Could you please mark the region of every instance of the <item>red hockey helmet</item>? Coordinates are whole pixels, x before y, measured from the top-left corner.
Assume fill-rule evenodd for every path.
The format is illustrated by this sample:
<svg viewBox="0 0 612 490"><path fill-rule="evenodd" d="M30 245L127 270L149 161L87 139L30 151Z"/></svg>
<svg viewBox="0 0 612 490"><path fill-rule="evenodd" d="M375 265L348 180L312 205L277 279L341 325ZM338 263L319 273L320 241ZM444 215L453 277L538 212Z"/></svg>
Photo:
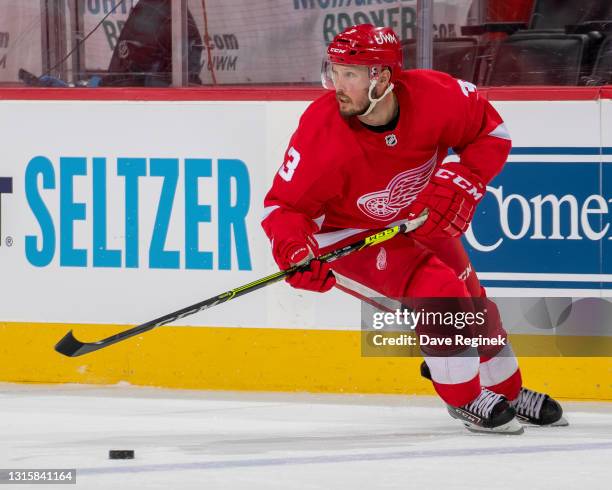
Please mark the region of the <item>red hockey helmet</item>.
<svg viewBox="0 0 612 490"><path fill-rule="evenodd" d="M402 68L402 52L399 38L390 27L376 27L371 24L362 24L348 28L336 36L327 48L327 61L340 64L353 64L371 66L391 67L392 79Z"/></svg>
<svg viewBox="0 0 612 490"><path fill-rule="evenodd" d="M370 24L363 24L350 27L336 36L327 48L327 55L323 62L321 73L322 85L327 89L336 89L335 85L333 64L348 65L359 65L367 67L369 80L368 97L370 101L370 105L362 115L366 116L374 109L375 105L392 91L394 87L393 81L402 69L402 52L399 38L391 28L385 27L376 27ZM388 87L380 97L374 98L374 88L384 67L391 68L391 78Z"/></svg>

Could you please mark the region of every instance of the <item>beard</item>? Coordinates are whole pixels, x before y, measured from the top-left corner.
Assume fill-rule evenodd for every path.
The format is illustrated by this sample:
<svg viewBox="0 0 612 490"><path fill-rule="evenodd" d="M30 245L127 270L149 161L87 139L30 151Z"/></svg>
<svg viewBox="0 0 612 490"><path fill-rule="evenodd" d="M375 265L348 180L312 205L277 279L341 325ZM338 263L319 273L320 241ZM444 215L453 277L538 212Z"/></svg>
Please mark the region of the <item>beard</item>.
<svg viewBox="0 0 612 490"><path fill-rule="evenodd" d="M346 118L354 116L358 116L364 114L367 110L369 106L369 101L366 97L360 104L356 103L349 97L342 93L337 93L336 98L339 105L339 111L342 117Z"/></svg>

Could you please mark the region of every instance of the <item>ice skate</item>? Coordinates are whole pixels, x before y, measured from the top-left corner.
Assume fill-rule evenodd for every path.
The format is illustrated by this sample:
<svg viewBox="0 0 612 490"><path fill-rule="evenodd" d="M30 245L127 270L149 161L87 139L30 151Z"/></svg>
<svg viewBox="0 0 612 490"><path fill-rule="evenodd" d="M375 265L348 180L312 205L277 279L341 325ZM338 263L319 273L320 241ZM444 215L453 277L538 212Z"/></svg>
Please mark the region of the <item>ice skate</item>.
<svg viewBox="0 0 612 490"><path fill-rule="evenodd" d="M516 418L516 411L510 404L505 397L483 388L480 394L471 402L460 407L448 406L448 412L454 418L460 420L469 431L481 433L494 433L518 435L523 433L524 429Z"/></svg>
<svg viewBox="0 0 612 490"><path fill-rule="evenodd" d="M525 388L521 388L518 398L509 403L516 411L516 417L522 423L527 425L544 426L565 426L569 425L568 421L563 417L563 410L560 404L548 395Z"/></svg>
<svg viewBox="0 0 612 490"><path fill-rule="evenodd" d="M563 410L560 404L555 400L546 394L537 392L523 387L520 391L519 396L508 404L516 410L516 417L520 423L525 425L540 426L569 426L568 422L563 416ZM427 364L423 361L420 367L421 376L427 379L431 380L431 375Z"/></svg>

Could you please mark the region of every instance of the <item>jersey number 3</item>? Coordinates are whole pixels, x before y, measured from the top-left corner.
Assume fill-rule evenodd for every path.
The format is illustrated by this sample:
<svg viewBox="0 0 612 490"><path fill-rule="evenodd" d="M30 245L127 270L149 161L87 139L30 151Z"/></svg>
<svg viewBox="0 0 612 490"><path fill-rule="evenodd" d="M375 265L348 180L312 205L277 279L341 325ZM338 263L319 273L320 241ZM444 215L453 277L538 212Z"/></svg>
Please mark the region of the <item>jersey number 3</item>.
<svg viewBox="0 0 612 490"><path fill-rule="evenodd" d="M291 180L300 160L300 154L293 146L289 148L288 153L288 157L287 161L283 164L279 170L279 174L282 179L288 182Z"/></svg>

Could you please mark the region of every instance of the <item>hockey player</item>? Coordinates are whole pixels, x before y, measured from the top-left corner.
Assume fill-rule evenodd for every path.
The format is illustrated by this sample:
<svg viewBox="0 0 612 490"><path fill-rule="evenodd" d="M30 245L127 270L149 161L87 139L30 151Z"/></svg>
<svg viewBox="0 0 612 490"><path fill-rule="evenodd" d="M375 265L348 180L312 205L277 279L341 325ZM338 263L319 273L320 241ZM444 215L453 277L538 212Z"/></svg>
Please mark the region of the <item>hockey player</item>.
<svg viewBox="0 0 612 490"><path fill-rule="evenodd" d="M281 269L300 264L371 231L421 214L426 208L430 215L419 229L327 264L313 259L307 271L295 273L287 281L294 287L323 293L334 286L358 297L421 298L438 297L461 298L486 297L459 239L467 229L489 181L499 172L511 148L510 136L500 116L478 92L474 85L439 72L427 70L401 71L402 57L399 39L392 29L365 24L347 28L330 43L322 70L323 85L331 91L313 102L303 114L286 150L285 158L266 197L262 225L272 244L273 257ZM423 347L426 365L421 368L448 407L449 413L473 431L519 433L523 430L516 418L537 425L564 425L561 406L549 396L523 388L517 361L509 344L499 350L459 355ZM504 333L498 316L491 314L488 329ZM460 156L460 161L442 165L450 147Z"/></svg>

